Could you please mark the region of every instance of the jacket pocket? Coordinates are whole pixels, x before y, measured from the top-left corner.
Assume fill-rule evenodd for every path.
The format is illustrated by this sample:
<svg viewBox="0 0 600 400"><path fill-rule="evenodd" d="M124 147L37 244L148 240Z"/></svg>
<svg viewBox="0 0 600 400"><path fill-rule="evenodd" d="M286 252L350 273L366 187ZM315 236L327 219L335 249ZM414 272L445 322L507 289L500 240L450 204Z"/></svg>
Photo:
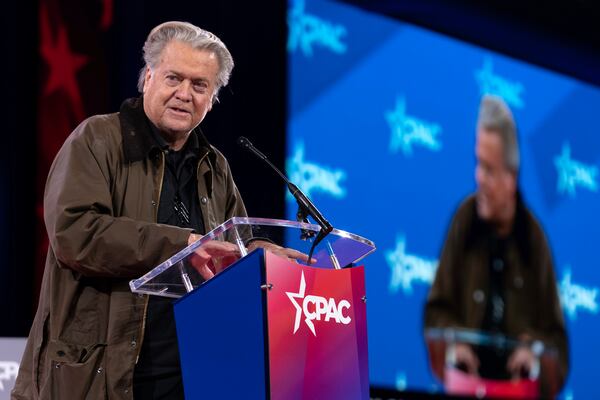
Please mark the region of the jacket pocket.
<svg viewBox="0 0 600 400"><path fill-rule="evenodd" d="M49 367L47 379L40 391L40 399L107 399L106 382L106 373L104 365L104 353L106 345L102 344L95 344L86 346L57 341L49 341L47 353Z"/></svg>

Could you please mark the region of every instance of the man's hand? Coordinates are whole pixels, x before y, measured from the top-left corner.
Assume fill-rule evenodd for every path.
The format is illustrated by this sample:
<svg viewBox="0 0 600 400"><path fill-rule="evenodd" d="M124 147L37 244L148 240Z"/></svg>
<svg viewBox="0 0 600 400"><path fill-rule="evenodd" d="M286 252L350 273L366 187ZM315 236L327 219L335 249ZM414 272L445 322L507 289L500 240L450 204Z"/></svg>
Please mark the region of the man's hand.
<svg viewBox="0 0 600 400"><path fill-rule="evenodd" d="M507 369L512 376L513 379L517 379L521 378L528 377L533 369L536 361L536 357L531 349L527 346L520 346L512 353L507 362Z"/></svg>
<svg viewBox="0 0 600 400"><path fill-rule="evenodd" d="M294 261L300 260L308 264L308 255L293 249L287 248L282 247L273 243L263 240L257 239L259 240L253 240L248 246L248 253L258 248L262 248L278 256ZM313 258L312 262L317 261Z"/></svg>
<svg viewBox="0 0 600 400"><path fill-rule="evenodd" d="M457 368L462 369L466 369L466 372L472 375L478 376L479 375L478 371L480 363L478 358L472 349L470 345L463 343L456 343L455 346L455 364Z"/></svg>
<svg viewBox="0 0 600 400"><path fill-rule="evenodd" d="M237 246L228 242L223 242L215 240L211 240L203 244L194 251L196 252L188 258L190 263L199 273L205 280L210 279L241 257L240 252ZM188 240L188 245L200 239L201 235L191 234Z"/></svg>
<svg viewBox="0 0 600 400"><path fill-rule="evenodd" d="M188 238L188 246L197 241L201 239L202 237L202 235L191 233Z"/></svg>

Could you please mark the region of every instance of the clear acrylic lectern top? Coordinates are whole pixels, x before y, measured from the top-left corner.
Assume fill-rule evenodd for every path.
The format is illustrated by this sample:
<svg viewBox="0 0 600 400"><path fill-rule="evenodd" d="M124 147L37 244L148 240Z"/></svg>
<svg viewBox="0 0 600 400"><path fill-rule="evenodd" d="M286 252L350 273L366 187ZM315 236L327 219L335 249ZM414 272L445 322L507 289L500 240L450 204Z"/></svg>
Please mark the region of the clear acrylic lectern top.
<svg viewBox="0 0 600 400"><path fill-rule="evenodd" d="M242 257L248 253L246 245L254 240L264 239L308 254L317 234L320 230L319 225L283 220L259 218L235 217L225 222L159 265L143 276L130 282L131 292L178 298L190 292L205 281L196 269L194 259L198 250L208 242L214 240L231 242L237 246ZM312 266L322 268L338 269L350 266L375 250L375 246L372 241L351 233L335 229L315 247ZM210 262L222 269L235 260L213 257Z"/></svg>

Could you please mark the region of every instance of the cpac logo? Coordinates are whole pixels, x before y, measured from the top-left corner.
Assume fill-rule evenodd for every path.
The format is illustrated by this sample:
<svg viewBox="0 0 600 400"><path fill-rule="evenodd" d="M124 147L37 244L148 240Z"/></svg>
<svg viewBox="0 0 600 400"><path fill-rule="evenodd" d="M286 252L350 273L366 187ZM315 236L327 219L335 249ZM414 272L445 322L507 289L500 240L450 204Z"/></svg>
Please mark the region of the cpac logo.
<svg viewBox="0 0 600 400"><path fill-rule="evenodd" d="M507 103L516 108L520 109L524 107L524 102L522 98L522 93L524 89L523 85L518 82L512 82L495 74L494 75L492 61L490 58L486 58L483 67L475 72L475 77L479 84L481 95L490 94L502 97Z"/></svg>
<svg viewBox="0 0 600 400"><path fill-rule="evenodd" d="M441 131L440 125L426 122L410 116L406 115L406 100L402 97L398 97L396 101L396 105L394 110L386 112L385 117L391 129L390 151L394 153L401 149L405 156L410 156L413 150L412 145L420 145L432 151L439 151L442 145L438 138Z"/></svg>
<svg viewBox="0 0 600 400"><path fill-rule="evenodd" d="M392 251L386 252L385 257L392 271L392 276L390 282L389 288L392 293L396 293L401 288L406 295L411 295L413 290L413 282L420 282L431 285L438 265L438 261L434 259L426 259L406 252L406 240L404 236L400 235L396 241L396 248Z"/></svg>
<svg viewBox="0 0 600 400"><path fill-rule="evenodd" d="M338 54L346 53L347 47L342 41L342 36L346 35L346 27L330 23L312 15L305 14L304 9L305 7L304 0L300 0L295 2L293 7L288 12L289 37L287 47L289 52L294 52L299 46L306 57L310 57L313 53L312 45L320 45Z"/></svg>
<svg viewBox="0 0 600 400"><path fill-rule="evenodd" d="M16 379L19 367L19 363L10 361L0 361L0 391L4 391L5 389L3 381L8 381Z"/></svg>
<svg viewBox="0 0 600 400"><path fill-rule="evenodd" d="M582 309L596 315L599 311L599 305L596 298L598 293L598 288L587 288L581 285L577 284L571 282L571 273L570 266L567 265L562 279L559 285L559 288L561 303L567 314L571 320L576 320L578 309Z"/></svg>
<svg viewBox="0 0 600 400"><path fill-rule="evenodd" d="M295 146L295 151L293 157L289 158L286 163L286 169L290 177L290 181L295 182L302 191L310 198L312 191L320 191L329 194L335 198L340 199L346 197L346 190L339 183L346 177L346 173L340 169L335 170L312 163L304 161L304 144L300 143ZM288 194L289 200L293 198Z"/></svg>
<svg viewBox="0 0 600 400"><path fill-rule="evenodd" d="M347 325L352 321L350 315L344 315L345 310L348 310L351 306L350 302L346 300L342 300L338 303L332 298L327 299L321 296L309 295L305 295L306 285L304 275L302 272L298 293L286 292L286 294L296 309L296 313L293 333L295 334L299 328L302 315L304 316L304 321L312 333L316 337L315 327L313 321L321 321L328 322L332 321L336 323ZM302 299L301 306L298 300Z"/></svg>
<svg viewBox="0 0 600 400"><path fill-rule="evenodd" d="M562 148L562 153L554 158L554 163L558 173L558 180L557 189L560 194L567 192L571 197L575 197L576 186L580 186L596 193L598 189L597 174L598 176L598 168L594 166L588 166L580 162L571 159L571 152L569 143L567 141Z"/></svg>

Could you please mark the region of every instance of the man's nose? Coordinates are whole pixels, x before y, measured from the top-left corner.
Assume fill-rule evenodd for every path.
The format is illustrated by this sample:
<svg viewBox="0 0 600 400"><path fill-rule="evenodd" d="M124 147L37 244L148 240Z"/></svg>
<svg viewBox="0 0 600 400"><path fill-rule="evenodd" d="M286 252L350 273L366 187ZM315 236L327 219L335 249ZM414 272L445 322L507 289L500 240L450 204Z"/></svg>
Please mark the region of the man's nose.
<svg viewBox="0 0 600 400"><path fill-rule="evenodd" d="M192 87L192 85L190 81L186 79L184 79L177 87L176 93L176 97L181 100L184 101L190 101L192 97L191 93Z"/></svg>

